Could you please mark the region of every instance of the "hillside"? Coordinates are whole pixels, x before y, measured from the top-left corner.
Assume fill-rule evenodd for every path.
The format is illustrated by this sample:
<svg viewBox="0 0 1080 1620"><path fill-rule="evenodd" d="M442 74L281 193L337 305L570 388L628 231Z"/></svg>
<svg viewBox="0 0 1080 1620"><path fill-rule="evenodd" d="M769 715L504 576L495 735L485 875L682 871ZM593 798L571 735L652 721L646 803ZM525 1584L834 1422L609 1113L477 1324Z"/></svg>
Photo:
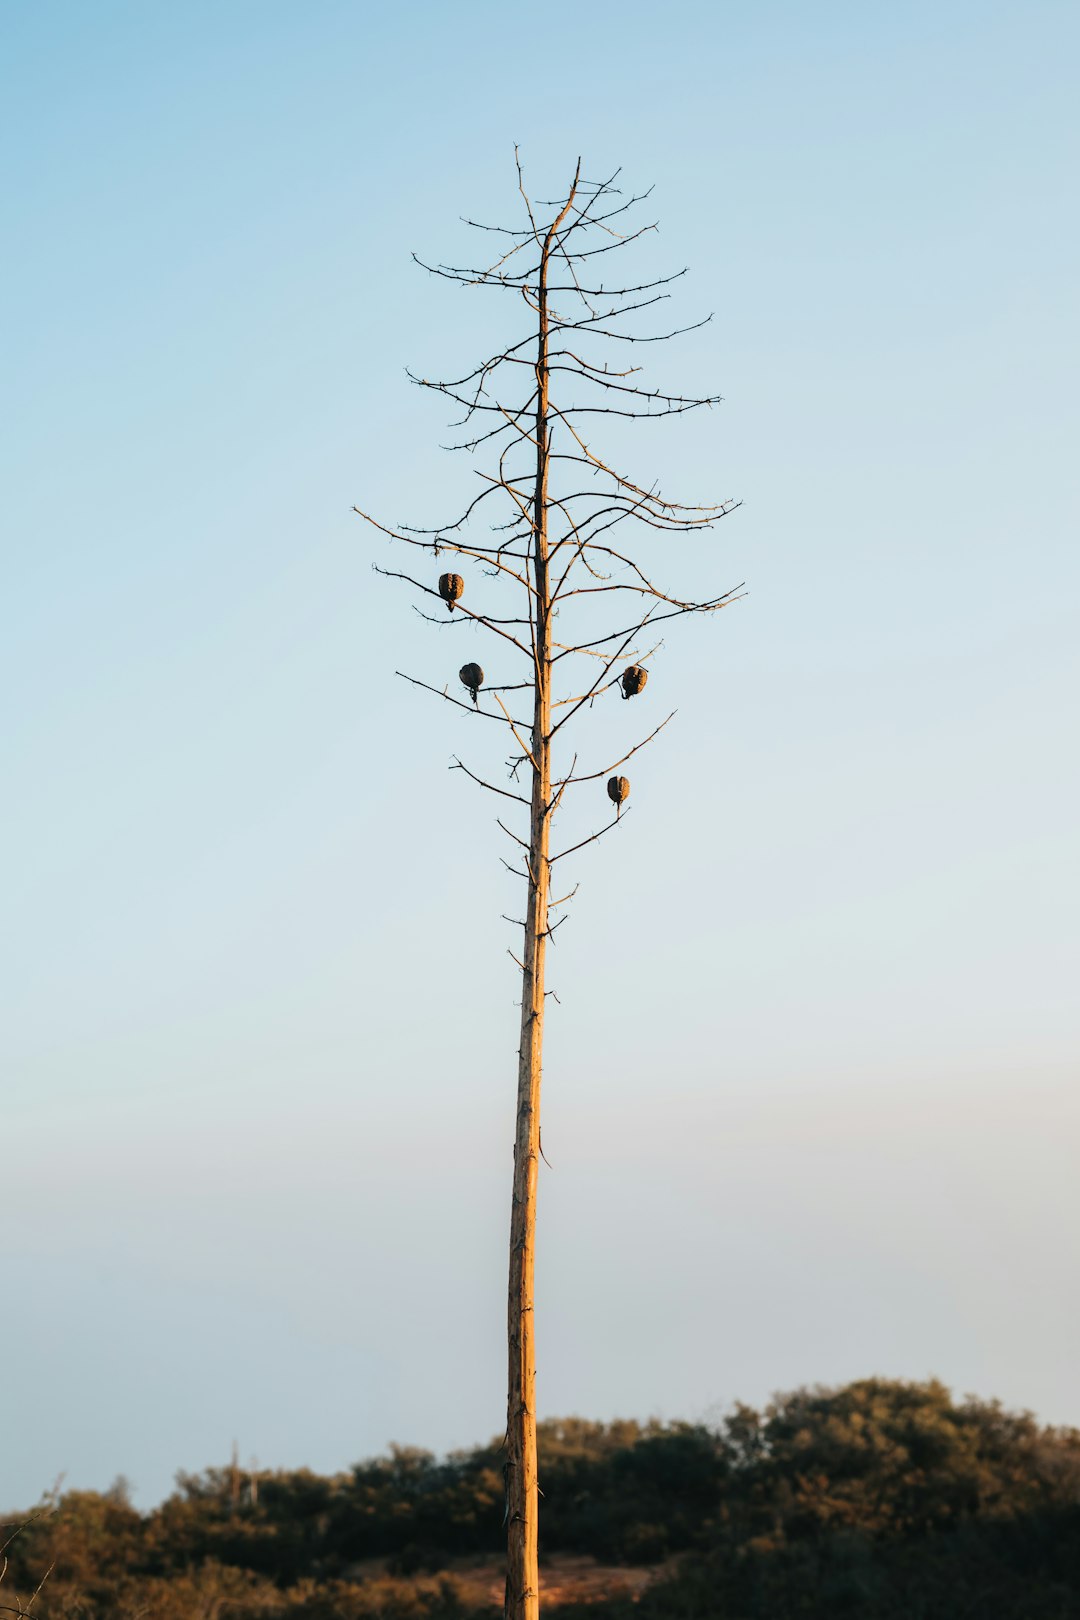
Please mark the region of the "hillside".
<svg viewBox="0 0 1080 1620"><path fill-rule="evenodd" d="M716 1430L690 1424L546 1422L541 1429L542 1569L549 1610L613 1620L632 1612L642 1620L837 1620L935 1620L967 1615L1004 1620L1075 1620L1080 1614L1080 1432L1049 1429L987 1401L954 1401L942 1385L864 1380L836 1391L801 1390L776 1399L762 1413L740 1405ZM300 1620L429 1620L492 1613L498 1594L503 1505L499 1446L494 1443L442 1459L400 1447L331 1478L304 1470L261 1474L255 1483L225 1467L178 1478L176 1493L151 1513L136 1512L120 1487L106 1493L76 1492L7 1518L21 1529L10 1544L3 1604L25 1604L50 1570L33 1610L44 1620Z"/></svg>

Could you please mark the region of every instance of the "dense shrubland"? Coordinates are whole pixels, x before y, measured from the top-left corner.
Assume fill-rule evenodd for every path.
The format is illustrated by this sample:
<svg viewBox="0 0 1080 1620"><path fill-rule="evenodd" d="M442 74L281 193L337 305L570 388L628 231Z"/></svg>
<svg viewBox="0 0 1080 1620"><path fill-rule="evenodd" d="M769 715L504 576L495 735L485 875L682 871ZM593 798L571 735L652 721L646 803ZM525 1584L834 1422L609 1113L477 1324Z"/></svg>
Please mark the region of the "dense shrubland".
<svg viewBox="0 0 1080 1620"><path fill-rule="evenodd" d="M763 1413L739 1406L716 1430L691 1424L550 1422L541 1426L542 1556L584 1552L610 1565L666 1564L632 1612L644 1620L839 1620L935 1620L967 1615L1006 1620L1076 1620L1080 1615L1080 1432L1046 1429L991 1402L953 1402L942 1385L866 1380L836 1391L803 1390L778 1398ZM302 1470L260 1475L256 1501L226 1467L178 1478L176 1493L149 1514L136 1512L120 1487L104 1494L72 1491L49 1504L11 1542L3 1603L24 1602L52 1566L34 1610L44 1620L300 1620L436 1620L468 1613L466 1561L498 1556L504 1537L500 1447L494 1444L438 1460L426 1452L399 1448L330 1478ZM590 1620L613 1620L632 1610L627 1599L588 1606Z"/></svg>

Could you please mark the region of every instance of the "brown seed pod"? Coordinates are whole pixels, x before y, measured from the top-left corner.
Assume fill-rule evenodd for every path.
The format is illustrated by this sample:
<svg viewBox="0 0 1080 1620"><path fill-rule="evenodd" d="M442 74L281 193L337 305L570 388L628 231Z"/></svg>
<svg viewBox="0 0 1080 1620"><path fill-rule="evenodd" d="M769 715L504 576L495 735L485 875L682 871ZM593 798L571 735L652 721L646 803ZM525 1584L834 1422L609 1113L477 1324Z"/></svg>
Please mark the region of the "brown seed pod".
<svg viewBox="0 0 1080 1620"><path fill-rule="evenodd" d="M625 700L640 694L645 687L648 677L648 672L644 667L635 664L627 667L621 677L622 696Z"/></svg>
<svg viewBox="0 0 1080 1620"><path fill-rule="evenodd" d="M447 602L448 611L452 612L455 602L462 596L464 588L464 582L461 576L454 573L447 573L440 576L438 587L439 593L443 600Z"/></svg>
<svg viewBox="0 0 1080 1620"><path fill-rule="evenodd" d="M474 662L470 662L461 667L459 671L459 678L464 686L470 691L474 705L478 704L478 691L484 680L484 672L481 666Z"/></svg>
<svg viewBox="0 0 1080 1620"><path fill-rule="evenodd" d="M615 805L617 816L620 812L622 804L629 796L630 788L629 780L622 776L613 776L607 781L607 795Z"/></svg>

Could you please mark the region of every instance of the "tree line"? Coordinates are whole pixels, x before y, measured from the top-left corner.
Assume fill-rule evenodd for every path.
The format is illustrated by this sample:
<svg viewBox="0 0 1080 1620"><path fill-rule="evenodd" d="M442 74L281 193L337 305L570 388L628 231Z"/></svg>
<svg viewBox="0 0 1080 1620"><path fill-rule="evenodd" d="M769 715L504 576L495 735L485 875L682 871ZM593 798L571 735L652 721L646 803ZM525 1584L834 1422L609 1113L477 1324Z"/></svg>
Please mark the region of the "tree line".
<svg viewBox="0 0 1080 1620"><path fill-rule="evenodd" d="M953 1399L943 1385L869 1379L835 1390L803 1389L778 1397L761 1411L739 1404L720 1424L548 1421L539 1427L540 1484L545 1509L540 1556L583 1552L611 1565L663 1565L662 1573L634 1606L621 1599L588 1605L589 1620L786 1620L882 1620L993 1615L996 1620L1075 1620L1080 1614L1080 1431L1048 1428L995 1402ZM444 1620L469 1613L457 1572L467 1560L497 1555L505 1545L503 1447L496 1442L442 1458L400 1446L332 1477L301 1470L263 1472L256 1486L227 1466L178 1476L175 1493L148 1513L134 1509L122 1485L107 1492L70 1491L26 1513L9 1513L8 1566L0 1604L25 1605L48 1572L32 1612L47 1620L201 1620L369 1620Z"/></svg>

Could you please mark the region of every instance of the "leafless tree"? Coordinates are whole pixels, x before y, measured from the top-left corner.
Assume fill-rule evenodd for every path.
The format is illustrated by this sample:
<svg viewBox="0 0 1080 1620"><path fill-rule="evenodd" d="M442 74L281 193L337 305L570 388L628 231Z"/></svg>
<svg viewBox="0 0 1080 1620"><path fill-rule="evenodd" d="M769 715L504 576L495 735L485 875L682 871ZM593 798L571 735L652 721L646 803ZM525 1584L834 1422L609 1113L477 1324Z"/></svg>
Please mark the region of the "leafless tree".
<svg viewBox="0 0 1080 1620"><path fill-rule="evenodd" d="M522 224L510 229L465 222L499 238L495 261L479 268L416 262L439 278L503 295L522 316L523 334L455 380L411 379L462 407L454 449L475 456L480 488L453 520L436 528L388 527L355 508L377 531L419 554L452 561L463 573L378 568L429 600L415 610L446 630L470 623L489 635L499 678L489 681L478 663L462 665L460 694L405 674L412 683L504 729L511 751L502 783L455 758L453 767L528 817L528 825L496 820L513 847L527 895L521 956L522 989L508 1296L509 1385L506 1444L507 1620L530 1620L538 1614L536 1421L533 1292L546 946L573 891L551 898L555 867L618 826L630 783L616 772L664 729L671 713L619 757L602 763L583 760L571 745L572 726L604 696L637 697L647 683L654 627L684 615L713 613L735 600L741 588L695 599L659 585L641 559L640 541L707 530L738 503L686 506L620 469L595 446L592 430L604 419L651 420L712 406L719 397L688 397L645 386L637 355L707 323L648 331L682 272L612 286L609 255L628 249L656 225L634 223L634 210L648 197L623 194L616 175L598 182L582 179L580 161L566 196L551 204L530 201L517 162ZM614 813L598 828L552 854L552 827L571 791L603 793L605 785ZM484 611L469 599L479 578Z"/></svg>

